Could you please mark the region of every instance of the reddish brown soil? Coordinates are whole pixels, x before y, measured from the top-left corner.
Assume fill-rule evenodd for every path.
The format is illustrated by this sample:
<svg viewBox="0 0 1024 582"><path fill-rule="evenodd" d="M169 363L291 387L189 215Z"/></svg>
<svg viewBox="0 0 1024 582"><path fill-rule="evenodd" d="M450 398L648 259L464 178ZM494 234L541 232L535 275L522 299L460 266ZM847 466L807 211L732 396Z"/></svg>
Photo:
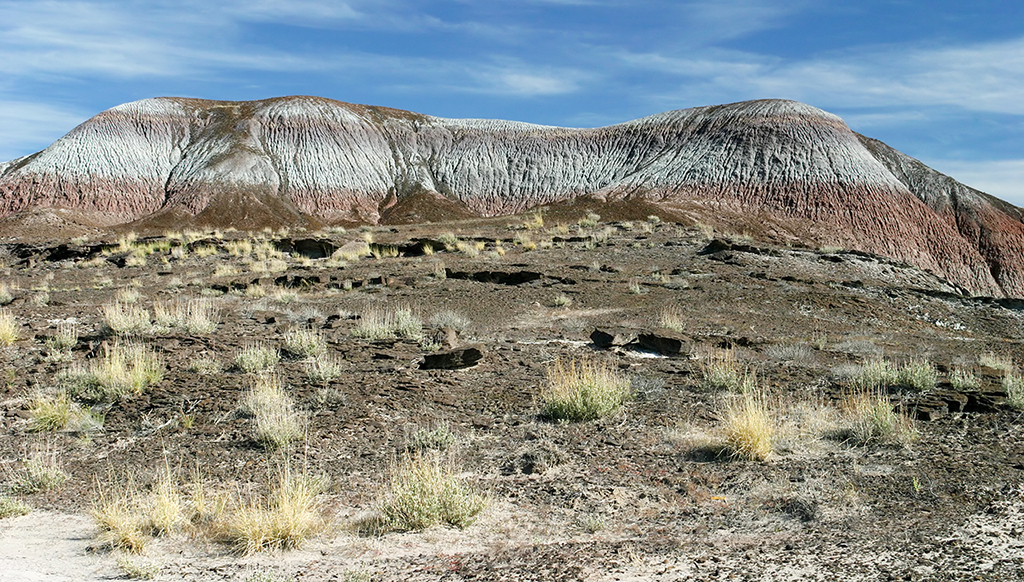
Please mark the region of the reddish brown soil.
<svg viewBox="0 0 1024 582"><path fill-rule="evenodd" d="M448 425L459 439L448 454L492 501L476 524L463 531L442 528L369 540L341 532L310 542L315 551L266 559L258 566L298 580L338 580L364 573L376 580L786 580L791 579L1010 580L1022 576L1024 450L1019 413L1001 401L998 375L976 365L981 353L1020 357L1021 303L963 298L950 285L928 273L873 255L772 246L724 236L710 246L705 234L681 224L610 223L558 232L550 215L545 228L526 231L517 219L373 228L374 243L400 245L411 256L416 242L449 232L486 245L479 257L440 250L434 255L363 259L343 267L325 267L319 255L362 234L293 234L274 238L289 254L287 271L267 275L247 273L239 258L226 254L161 261L155 253L143 267L117 267L121 254L84 266L101 248L91 243L9 246L0 281L18 287L8 308L21 325L21 341L0 350L0 421L2 462L12 472L33 446L56 449L72 479L56 491L23 497L35 508L82 513L95 496L94 482L129 473L145 488L166 459L185 474L197 465L224 490L262 485L285 457L332 480L322 502L342 532L370 510L389 467L415 428ZM114 341L98 310L119 290L135 284L145 305L175 297L211 296L220 310L219 327L210 335L165 334L143 338L166 359L164 378L142 395L109 406L101 432L90 436L28 433L26 394L52 384L69 363L50 363L44 343L61 319L77 321L81 335L73 360L84 363ZM637 331L656 327L660 311L674 305L687 323L684 336L693 355L728 346L779 403L780 421L791 429L777 439L775 458L761 463L718 456L723 393L701 386L701 360L690 356L662 357L628 348L600 349L587 339L596 326ZM285 357L277 368L310 421L304 445L270 454L253 440L250 420L233 413L247 385L246 375L230 365L238 348L255 339L279 345L286 329L307 325L322 331L347 368L343 377L322 387L307 380L302 362ZM898 361L924 357L939 366L940 385L925 395L893 390L893 402L919 417L920 438L906 446L855 446L814 432L798 408L836 408L847 385L832 373L835 367L881 356ZM618 414L598 421L559 425L540 418L538 398L547 365L559 356L609 360L633 381L634 395ZM465 370L420 370L423 349L415 340L357 340L353 315L377 304L410 306L427 321L440 310L455 310L472 320L459 340L487 347L482 363ZM183 540L160 557L160 580L240 580L253 571L253 563L231 557L226 546ZM967 412L948 412L933 403L951 392L947 376L955 364L977 371L990 398ZM258 279L265 287L295 285L297 301L245 298L242 291ZM216 357L225 370L209 376L188 371L197 357ZM804 345L799 361L782 361L773 346ZM512 239L526 234L543 247L528 252ZM224 246L212 237L190 246ZM230 265L241 274L213 276Z"/></svg>

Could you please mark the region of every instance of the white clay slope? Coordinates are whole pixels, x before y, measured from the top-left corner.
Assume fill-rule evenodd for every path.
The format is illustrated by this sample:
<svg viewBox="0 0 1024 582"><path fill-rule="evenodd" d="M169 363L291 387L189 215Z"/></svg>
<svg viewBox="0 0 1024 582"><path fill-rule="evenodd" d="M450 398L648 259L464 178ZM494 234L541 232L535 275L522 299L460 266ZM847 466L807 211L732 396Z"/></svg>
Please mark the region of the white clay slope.
<svg viewBox="0 0 1024 582"><path fill-rule="evenodd" d="M1024 272L1010 256L1024 245L1024 229L1013 207L973 191L888 148L854 134L839 117L804 104L776 99L673 111L605 128L570 129L501 121L444 119L391 109L348 104L314 97L290 97L251 102L224 102L171 98L149 99L119 106L95 116L40 153L0 165L0 218L27 210L57 207L77 210L108 226L160 216L166 221L195 221L251 228L271 219L283 223L378 222L386 208L423 192L481 216L506 215L584 195L642 200L671 207L694 206L711 211L766 213L769 218L807 220L820 237L843 245L897 257L942 274L975 293L1024 295Z"/></svg>

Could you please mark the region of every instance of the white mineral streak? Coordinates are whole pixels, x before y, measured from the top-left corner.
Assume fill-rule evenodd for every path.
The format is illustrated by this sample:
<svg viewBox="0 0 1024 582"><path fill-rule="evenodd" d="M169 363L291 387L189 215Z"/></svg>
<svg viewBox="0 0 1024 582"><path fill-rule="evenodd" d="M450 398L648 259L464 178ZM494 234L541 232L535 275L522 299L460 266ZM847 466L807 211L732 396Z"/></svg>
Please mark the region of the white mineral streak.
<svg viewBox="0 0 1024 582"><path fill-rule="evenodd" d="M408 196L424 192L459 201L470 211L486 216L503 215L586 194L609 198L637 197L668 205L686 203L707 209L766 212L772 216L811 221L825 238L846 246L890 255L935 271L978 293L1024 295L1024 230L1019 209L972 190L879 143L854 134L839 117L793 101L767 100L673 111L605 128L571 129L504 121L436 118L397 110L348 104L314 97L290 97L251 102L220 102L171 98L148 99L115 107L87 121L38 154L0 165L0 218L25 209L56 207L87 211L114 225L161 213L173 216L216 216L225 221L278 214L315 217L319 221L377 222L383 210Z"/></svg>

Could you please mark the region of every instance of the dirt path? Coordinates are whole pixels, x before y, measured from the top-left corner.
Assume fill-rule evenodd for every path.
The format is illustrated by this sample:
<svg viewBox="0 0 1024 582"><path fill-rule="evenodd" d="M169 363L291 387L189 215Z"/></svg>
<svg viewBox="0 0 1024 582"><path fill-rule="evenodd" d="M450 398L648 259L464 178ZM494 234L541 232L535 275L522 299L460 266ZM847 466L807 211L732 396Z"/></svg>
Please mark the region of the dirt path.
<svg viewBox="0 0 1024 582"><path fill-rule="evenodd" d="M90 519L83 515L41 511L34 511L27 515L0 521L0 577L6 582L52 582L98 580L107 580L120 574L113 568L113 560L86 551L94 536L95 527Z"/></svg>

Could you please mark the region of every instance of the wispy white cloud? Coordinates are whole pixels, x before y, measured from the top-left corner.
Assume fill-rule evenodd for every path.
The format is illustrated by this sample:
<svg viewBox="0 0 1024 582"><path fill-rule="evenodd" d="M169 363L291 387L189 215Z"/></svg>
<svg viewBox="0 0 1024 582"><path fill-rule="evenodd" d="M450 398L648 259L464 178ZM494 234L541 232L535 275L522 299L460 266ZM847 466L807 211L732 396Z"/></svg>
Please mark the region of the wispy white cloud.
<svg viewBox="0 0 1024 582"><path fill-rule="evenodd" d="M8 161L45 147L55 139L86 119L89 115L75 111L39 103L0 100L0 161Z"/></svg>
<svg viewBox="0 0 1024 582"><path fill-rule="evenodd" d="M989 161L972 161L929 159L924 162L931 167L954 178L963 183L1024 208L1024 159Z"/></svg>
<svg viewBox="0 0 1024 582"><path fill-rule="evenodd" d="M890 46L852 51L806 60L790 60L734 51L709 50L696 57L646 53L621 52L618 56L624 65L679 77L678 89L661 92L656 98L665 101L729 98L784 97L837 107L949 106L966 110L1024 115L1024 42L1024 37L1007 41L944 47Z"/></svg>

